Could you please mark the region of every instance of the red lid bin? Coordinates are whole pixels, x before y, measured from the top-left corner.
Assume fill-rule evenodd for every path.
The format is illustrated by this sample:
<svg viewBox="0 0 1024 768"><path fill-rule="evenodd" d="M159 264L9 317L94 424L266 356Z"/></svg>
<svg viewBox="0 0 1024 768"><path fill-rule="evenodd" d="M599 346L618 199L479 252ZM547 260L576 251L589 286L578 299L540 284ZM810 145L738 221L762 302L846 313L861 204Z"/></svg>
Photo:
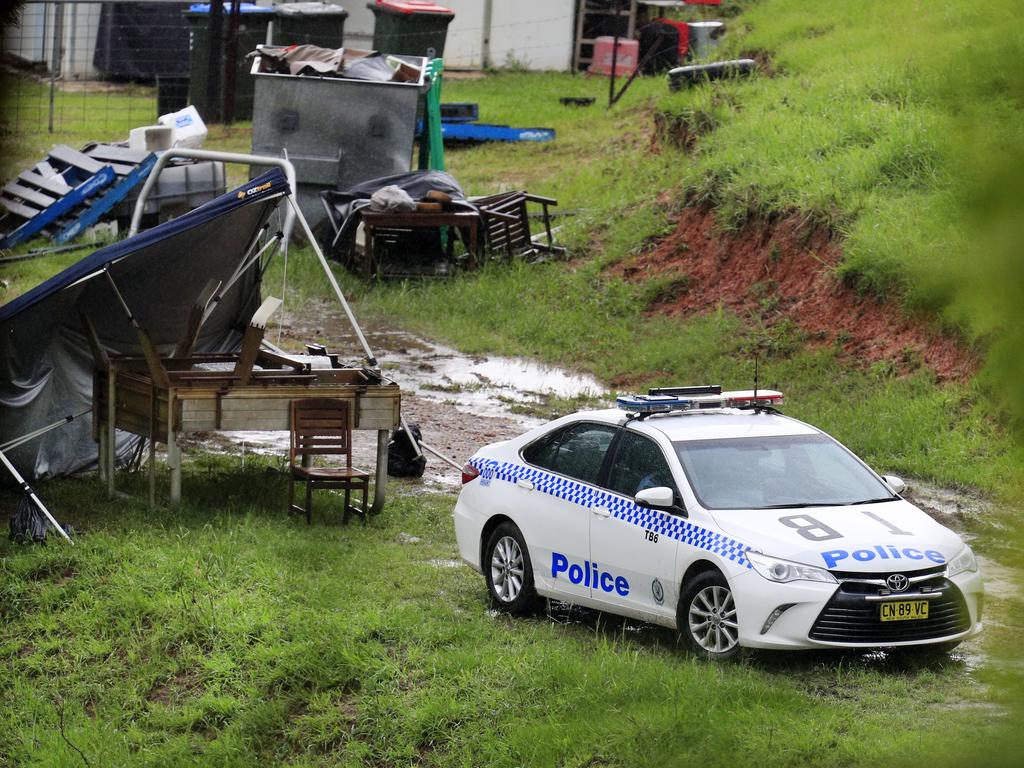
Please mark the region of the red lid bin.
<svg viewBox="0 0 1024 768"><path fill-rule="evenodd" d="M402 55L443 57L448 26L455 16L455 11L428 0L378 0L367 5L375 14L373 46L379 52Z"/></svg>

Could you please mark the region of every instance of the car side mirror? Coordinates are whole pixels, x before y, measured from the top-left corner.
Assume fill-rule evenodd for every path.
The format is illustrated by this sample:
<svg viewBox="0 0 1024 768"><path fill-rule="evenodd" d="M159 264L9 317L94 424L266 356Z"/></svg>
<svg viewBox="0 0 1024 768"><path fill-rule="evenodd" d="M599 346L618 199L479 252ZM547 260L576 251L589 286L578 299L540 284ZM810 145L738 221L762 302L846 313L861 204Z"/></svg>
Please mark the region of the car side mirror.
<svg viewBox="0 0 1024 768"><path fill-rule="evenodd" d="M635 503L642 508L653 509L686 516L685 508L676 504L676 495L674 490L668 487L660 486L640 490L635 497Z"/></svg>
<svg viewBox="0 0 1024 768"><path fill-rule="evenodd" d="M892 491L895 495L902 495L906 488L906 483L899 477L892 475L883 475L882 479Z"/></svg>

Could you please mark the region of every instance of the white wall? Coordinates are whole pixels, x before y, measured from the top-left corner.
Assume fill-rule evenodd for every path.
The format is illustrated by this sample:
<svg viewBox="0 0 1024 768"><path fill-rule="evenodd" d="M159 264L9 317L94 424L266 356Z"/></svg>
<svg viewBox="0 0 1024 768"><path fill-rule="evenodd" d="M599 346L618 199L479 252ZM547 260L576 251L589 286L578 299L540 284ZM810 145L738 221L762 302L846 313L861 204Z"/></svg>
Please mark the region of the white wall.
<svg viewBox="0 0 1024 768"><path fill-rule="evenodd" d="M66 80L86 79L99 73L92 64L102 3L73 2L64 4L63 31L63 53L61 75ZM33 3L25 4L22 10L19 24L3 31L3 50L28 62L49 66L52 55L55 10L53 3Z"/></svg>
<svg viewBox="0 0 1024 768"><path fill-rule="evenodd" d="M521 65L532 70L568 70L571 65L575 0L493 0L491 45L490 57L492 66Z"/></svg>

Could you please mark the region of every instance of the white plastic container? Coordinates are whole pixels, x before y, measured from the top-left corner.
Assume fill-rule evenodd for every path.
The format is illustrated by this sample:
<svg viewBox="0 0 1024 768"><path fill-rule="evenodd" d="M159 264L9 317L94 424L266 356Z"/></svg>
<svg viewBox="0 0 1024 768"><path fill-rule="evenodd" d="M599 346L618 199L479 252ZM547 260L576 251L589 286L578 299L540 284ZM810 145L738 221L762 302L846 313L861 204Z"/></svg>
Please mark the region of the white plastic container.
<svg viewBox="0 0 1024 768"><path fill-rule="evenodd" d="M160 116L158 122L173 129L173 139L172 146L196 149L200 148L208 133L206 126L195 107L191 105L176 112Z"/></svg>
<svg viewBox="0 0 1024 768"><path fill-rule="evenodd" d="M172 147L174 130L168 125L150 125L131 129L129 133L129 147L133 150L147 152L167 150Z"/></svg>

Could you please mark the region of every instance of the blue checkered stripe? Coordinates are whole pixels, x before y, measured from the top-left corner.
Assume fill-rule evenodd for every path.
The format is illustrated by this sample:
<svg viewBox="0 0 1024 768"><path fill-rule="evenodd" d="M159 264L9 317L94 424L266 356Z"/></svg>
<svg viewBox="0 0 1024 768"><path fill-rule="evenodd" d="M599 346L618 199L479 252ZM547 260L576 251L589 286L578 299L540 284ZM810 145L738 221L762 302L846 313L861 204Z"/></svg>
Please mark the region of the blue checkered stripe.
<svg viewBox="0 0 1024 768"><path fill-rule="evenodd" d="M625 498L543 470L510 462L502 462L475 457L469 461L483 476L512 483L522 479L530 481L536 490L579 505L586 508L604 507L610 510L612 516L625 522L677 540L689 546L709 551L748 568L752 568L744 553L751 548L727 536L707 530L682 518L643 508Z"/></svg>

